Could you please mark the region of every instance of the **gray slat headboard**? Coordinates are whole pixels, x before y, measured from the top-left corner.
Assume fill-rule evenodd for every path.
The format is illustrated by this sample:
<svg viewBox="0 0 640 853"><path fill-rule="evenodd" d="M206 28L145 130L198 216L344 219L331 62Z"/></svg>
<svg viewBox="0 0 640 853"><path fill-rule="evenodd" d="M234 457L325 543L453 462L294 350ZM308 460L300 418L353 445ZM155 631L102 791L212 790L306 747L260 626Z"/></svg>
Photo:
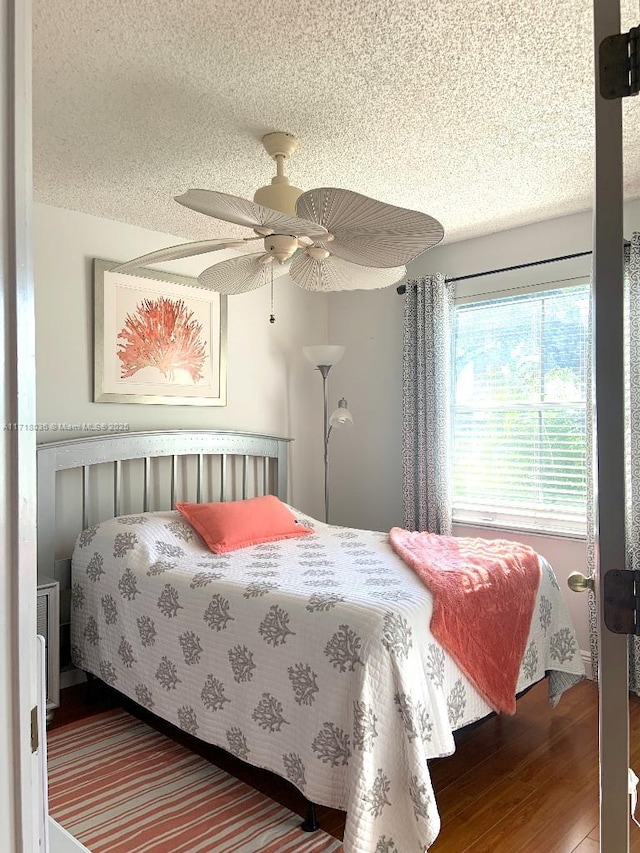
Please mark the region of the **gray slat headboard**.
<svg viewBox="0 0 640 853"><path fill-rule="evenodd" d="M71 581L71 552L77 535L85 528L115 515L172 509L176 500L217 501L272 493L286 501L288 484L287 467L289 439L248 433L212 431L164 431L157 432L105 434L39 445L37 450L38 516L37 530L39 583L53 579L58 582L60 604L53 609L60 624L46 629L49 650L54 650L48 676L48 709L57 708L61 668L70 685L75 681L70 655Z"/></svg>
<svg viewBox="0 0 640 853"><path fill-rule="evenodd" d="M237 497L251 497L257 494L276 494L282 501L287 499L288 474L287 469L288 445L291 439L249 433L213 431L180 431L173 431L107 434L43 444L37 448L38 474L38 576L54 577L56 558L60 556L57 535L57 474L68 469L81 469L81 517L77 521L77 533L96 520L92 515L90 480L92 466L112 463L112 515L121 514L123 466L130 460L143 460L142 505L135 508L127 507L127 513L149 510L154 460L169 457L171 465L168 488L159 500L155 488L153 510L172 509L177 495L179 461L185 457L195 457L195 500L226 500L230 490ZM215 496L205 494L205 462L212 457L217 457L219 481ZM263 469L259 476L254 475L251 484L249 473L256 464ZM233 461L235 483L231 486L229 474Z"/></svg>

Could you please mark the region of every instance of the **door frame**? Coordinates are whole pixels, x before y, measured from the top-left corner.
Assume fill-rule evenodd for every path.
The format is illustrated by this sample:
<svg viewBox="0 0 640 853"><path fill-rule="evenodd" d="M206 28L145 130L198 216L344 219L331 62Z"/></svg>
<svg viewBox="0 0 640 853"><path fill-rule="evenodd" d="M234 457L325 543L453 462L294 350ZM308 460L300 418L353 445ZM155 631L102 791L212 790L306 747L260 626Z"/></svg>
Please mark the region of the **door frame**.
<svg viewBox="0 0 640 853"><path fill-rule="evenodd" d="M0 578L0 703L6 723L0 775L0 849L31 853L39 849L42 796L40 758L31 745L31 711L37 703L36 607L36 464L35 441L35 328L32 256L32 25L30 0L0 0L2 89L2 150L0 219L1 223L0 336L4 358L3 387L0 404L3 413L2 452L0 456L0 515L2 568Z"/></svg>
<svg viewBox="0 0 640 853"><path fill-rule="evenodd" d="M628 679L628 637L610 632L604 621L604 577L609 570L625 568L624 342L623 233L623 136L621 99L607 100L599 92L599 45L607 37L621 32L620 0L594 0L595 101L595 164L593 281L595 394L595 435L597 439L596 510L596 588L599 661L598 671L599 691L600 853L624 853L629 850L629 810L628 787L629 745Z"/></svg>

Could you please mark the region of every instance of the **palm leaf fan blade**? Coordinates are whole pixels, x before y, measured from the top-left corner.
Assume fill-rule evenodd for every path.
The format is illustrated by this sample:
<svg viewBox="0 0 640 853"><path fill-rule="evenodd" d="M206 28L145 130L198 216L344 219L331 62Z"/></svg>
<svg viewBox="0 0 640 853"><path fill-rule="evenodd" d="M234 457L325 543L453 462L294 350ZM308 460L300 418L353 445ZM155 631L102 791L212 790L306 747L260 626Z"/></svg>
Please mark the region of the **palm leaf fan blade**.
<svg viewBox="0 0 640 853"><path fill-rule="evenodd" d="M439 242L444 237L444 229L438 221L429 215L381 202L351 191L335 188L318 188L305 193L297 200L296 211L299 216L322 224L334 238L330 243L317 242L329 249L331 253L353 263L380 268L398 267L407 263Z"/></svg>
<svg viewBox="0 0 640 853"><path fill-rule="evenodd" d="M236 295L260 288L271 280L272 270L274 278L282 276L288 272L288 266L264 262L265 253L258 253L223 261L204 270L197 278L200 286L220 293L224 295Z"/></svg>
<svg viewBox="0 0 640 853"><path fill-rule="evenodd" d="M261 238L234 239L230 238L199 241L182 244L158 250L139 257L113 267L111 271L123 273L128 272L153 264L185 258L228 248L240 248L242 243Z"/></svg>
<svg viewBox="0 0 640 853"><path fill-rule="evenodd" d="M405 267L388 268L384 269L353 264L340 258L331 256L322 260L317 260L302 252L292 261L289 273L294 282L304 289L312 291L329 292L344 290L357 290L380 289L397 283L405 277L406 273Z"/></svg>
<svg viewBox="0 0 640 853"><path fill-rule="evenodd" d="M175 197L175 201L190 209L221 220L250 228L261 228L271 232L319 238L327 233L326 229L318 223L291 216L243 198L216 191L200 189L191 189L182 195Z"/></svg>

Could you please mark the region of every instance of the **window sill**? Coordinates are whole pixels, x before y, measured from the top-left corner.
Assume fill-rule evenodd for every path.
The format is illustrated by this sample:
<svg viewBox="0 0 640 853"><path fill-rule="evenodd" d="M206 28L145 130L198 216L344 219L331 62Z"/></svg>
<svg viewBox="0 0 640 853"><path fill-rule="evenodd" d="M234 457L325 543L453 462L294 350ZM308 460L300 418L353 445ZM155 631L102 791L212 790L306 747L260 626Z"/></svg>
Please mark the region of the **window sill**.
<svg viewBox="0 0 640 853"><path fill-rule="evenodd" d="M586 532L555 529L546 529L531 526L511 524L504 522L483 521L466 518L457 517L453 516L453 525L457 526L491 530L495 530L513 533L523 533L529 536L537 536L545 538L586 541Z"/></svg>

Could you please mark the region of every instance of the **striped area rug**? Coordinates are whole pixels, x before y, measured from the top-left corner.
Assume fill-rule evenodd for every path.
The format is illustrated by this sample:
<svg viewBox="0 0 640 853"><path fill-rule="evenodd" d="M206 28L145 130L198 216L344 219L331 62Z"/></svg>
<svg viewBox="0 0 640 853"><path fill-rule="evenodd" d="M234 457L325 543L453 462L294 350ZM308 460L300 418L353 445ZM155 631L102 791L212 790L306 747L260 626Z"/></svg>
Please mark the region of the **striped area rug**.
<svg viewBox="0 0 640 853"><path fill-rule="evenodd" d="M300 830L301 818L120 709L98 714L88 720L54 729L48 735L49 803L50 815L94 853L262 853L331 853L342 850L340 842L322 831L308 834Z"/></svg>

